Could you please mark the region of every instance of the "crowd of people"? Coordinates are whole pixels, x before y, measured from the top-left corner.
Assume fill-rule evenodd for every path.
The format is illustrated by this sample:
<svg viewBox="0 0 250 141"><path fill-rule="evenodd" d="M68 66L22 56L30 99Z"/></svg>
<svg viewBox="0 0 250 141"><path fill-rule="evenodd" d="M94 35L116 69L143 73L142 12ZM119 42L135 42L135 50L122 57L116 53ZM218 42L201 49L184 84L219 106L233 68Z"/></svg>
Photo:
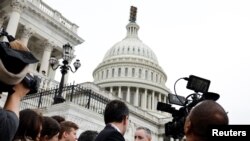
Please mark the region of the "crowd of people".
<svg viewBox="0 0 250 141"><path fill-rule="evenodd" d="M62 117L57 115L49 117L50 116L43 116L42 113L37 110L31 109L26 109L19 111L19 106L21 98L25 96L30 91L20 83L13 87L14 93L9 95L5 103L4 107L0 109L0 140L7 141L78 141L125 141L124 136L129 123L129 109L123 101L117 100L113 100L108 103L104 111L104 122L106 126L100 132L88 130L81 133L79 137L77 137L77 131L79 128L77 124L71 121L67 121ZM210 100L204 100L192 108L185 121L184 132L187 141L208 141L207 131L210 125L228 125L229 121L227 114L221 105L214 101ZM138 127L134 134L134 141L152 141L152 137L150 129L143 127Z"/></svg>

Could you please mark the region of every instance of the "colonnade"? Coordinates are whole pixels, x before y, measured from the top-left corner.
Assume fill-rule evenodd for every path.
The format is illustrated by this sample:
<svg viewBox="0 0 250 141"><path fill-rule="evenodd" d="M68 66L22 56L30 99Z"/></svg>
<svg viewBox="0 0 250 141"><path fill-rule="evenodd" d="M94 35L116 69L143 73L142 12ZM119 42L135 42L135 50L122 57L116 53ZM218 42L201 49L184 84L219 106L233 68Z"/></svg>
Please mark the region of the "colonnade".
<svg viewBox="0 0 250 141"><path fill-rule="evenodd" d="M116 86L118 87L106 87L105 89L114 94L120 98L127 101L129 103L135 105L133 106L138 106L144 109L156 110L157 102L162 102L166 103L167 99L167 95L159 92L148 89L136 87L120 86Z"/></svg>

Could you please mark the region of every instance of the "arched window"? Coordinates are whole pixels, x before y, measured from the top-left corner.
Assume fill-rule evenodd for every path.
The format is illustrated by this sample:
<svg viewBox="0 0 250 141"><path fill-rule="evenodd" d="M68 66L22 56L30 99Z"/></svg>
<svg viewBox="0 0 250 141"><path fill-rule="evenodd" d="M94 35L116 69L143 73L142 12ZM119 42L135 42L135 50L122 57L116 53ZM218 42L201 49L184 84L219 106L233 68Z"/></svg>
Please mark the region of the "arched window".
<svg viewBox="0 0 250 141"><path fill-rule="evenodd" d="M114 77L114 75L115 69L113 67L112 72L112 77Z"/></svg>
<svg viewBox="0 0 250 141"><path fill-rule="evenodd" d="M142 71L143 70L139 69L139 78L141 78Z"/></svg>
<svg viewBox="0 0 250 141"><path fill-rule="evenodd" d="M132 68L132 77L136 76L135 75L135 68Z"/></svg>
<svg viewBox="0 0 250 141"><path fill-rule="evenodd" d="M149 71L145 70L145 78L147 81L148 77L148 72Z"/></svg>
<svg viewBox="0 0 250 141"><path fill-rule="evenodd" d="M153 81L153 72L151 72L151 81Z"/></svg>
<svg viewBox="0 0 250 141"><path fill-rule="evenodd" d="M119 68L118 71L118 75L120 78L121 74L121 68Z"/></svg>
<svg viewBox="0 0 250 141"><path fill-rule="evenodd" d="M109 70L106 70L106 78L108 78Z"/></svg>

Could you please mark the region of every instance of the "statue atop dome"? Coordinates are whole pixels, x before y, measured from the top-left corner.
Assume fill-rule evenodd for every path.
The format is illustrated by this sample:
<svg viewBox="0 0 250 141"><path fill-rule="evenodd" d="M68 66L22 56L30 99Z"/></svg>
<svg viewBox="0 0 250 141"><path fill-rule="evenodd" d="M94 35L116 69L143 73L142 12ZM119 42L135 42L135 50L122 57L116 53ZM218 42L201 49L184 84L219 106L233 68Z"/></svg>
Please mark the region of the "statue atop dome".
<svg viewBox="0 0 250 141"><path fill-rule="evenodd" d="M129 21L131 22L135 22L136 20L137 8L133 6L131 6L130 11L130 17Z"/></svg>

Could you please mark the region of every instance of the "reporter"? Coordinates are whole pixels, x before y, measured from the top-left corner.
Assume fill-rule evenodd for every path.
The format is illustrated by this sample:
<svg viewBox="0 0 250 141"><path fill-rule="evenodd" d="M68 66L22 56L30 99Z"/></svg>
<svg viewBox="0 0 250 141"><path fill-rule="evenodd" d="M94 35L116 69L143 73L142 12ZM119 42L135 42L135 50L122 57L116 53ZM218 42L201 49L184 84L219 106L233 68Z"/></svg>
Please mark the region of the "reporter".
<svg viewBox="0 0 250 141"><path fill-rule="evenodd" d="M30 89L25 87L22 82L22 81L29 72L29 65L38 61L29 50L21 41L17 40L12 36L8 34L3 28L0 32L0 36L6 36L9 42L0 42L0 92L9 92L8 96L3 109L0 108L0 141L8 141L12 140L17 130L19 123L19 108L21 99L28 93L29 93Z"/></svg>

